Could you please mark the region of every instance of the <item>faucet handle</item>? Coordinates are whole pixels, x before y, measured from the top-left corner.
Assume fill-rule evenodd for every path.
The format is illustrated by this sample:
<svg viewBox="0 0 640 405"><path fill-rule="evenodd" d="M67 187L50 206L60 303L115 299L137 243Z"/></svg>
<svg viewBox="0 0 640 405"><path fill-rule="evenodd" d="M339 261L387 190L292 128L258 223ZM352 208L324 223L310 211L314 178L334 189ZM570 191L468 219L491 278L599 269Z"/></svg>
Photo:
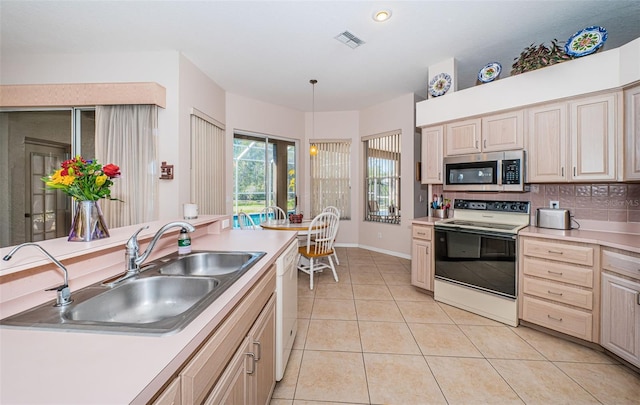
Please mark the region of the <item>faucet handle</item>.
<svg viewBox="0 0 640 405"><path fill-rule="evenodd" d="M55 307L65 306L70 304L74 301L70 299L71 291L68 285L64 284L59 286L50 288L44 291L57 291L57 295Z"/></svg>
<svg viewBox="0 0 640 405"><path fill-rule="evenodd" d="M129 239L126 244L126 248L129 250L132 249L136 251L139 249L139 245L137 239L138 234L142 231L149 228L149 227L150 226L146 225L137 230Z"/></svg>

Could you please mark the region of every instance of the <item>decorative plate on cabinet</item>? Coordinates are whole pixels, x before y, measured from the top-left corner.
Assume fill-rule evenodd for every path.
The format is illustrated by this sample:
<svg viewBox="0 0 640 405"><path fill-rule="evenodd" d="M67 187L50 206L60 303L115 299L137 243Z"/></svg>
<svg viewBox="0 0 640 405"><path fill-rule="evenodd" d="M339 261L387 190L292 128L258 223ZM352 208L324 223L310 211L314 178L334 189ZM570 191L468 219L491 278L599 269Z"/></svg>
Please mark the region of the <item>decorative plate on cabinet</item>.
<svg viewBox="0 0 640 405"><path fill-rule="evenodd" d="M605 28L598 26L590 26L573 34L566 42L565 47L565 52L572 57L579 57L591 54L598 50L603 45L607 38L608 34Z"/></svg>
<svg viewBox="0 0 640 405"><path fill-rule="evenodd" d="M479 71L478 76L479 81L485 83L490 82L497 78L501 72L502 67L500 63L496 62L490 62Z"/></svg>
<svg viewBox="0 0 640 405"><path fill-rule="evenodd" d="M445 73L441 73L432 78L429 84L428 89L432 96L437 97L443 95L450 89L451 83L451 76Z"/></svg>

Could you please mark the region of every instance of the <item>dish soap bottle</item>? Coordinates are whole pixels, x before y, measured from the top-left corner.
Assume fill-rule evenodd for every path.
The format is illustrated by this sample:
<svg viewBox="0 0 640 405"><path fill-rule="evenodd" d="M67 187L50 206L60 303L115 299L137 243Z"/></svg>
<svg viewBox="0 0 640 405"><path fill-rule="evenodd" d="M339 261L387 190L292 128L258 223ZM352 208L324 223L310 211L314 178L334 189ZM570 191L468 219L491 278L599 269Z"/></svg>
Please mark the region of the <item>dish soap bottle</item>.
<svg viewBox="0 0 640 405"><path fill-rule="evenodd" d="M187 230L188 229L182 228L180 232L180 234L178 238L178 254L186 254L191 253L191 239Z"/></svg>

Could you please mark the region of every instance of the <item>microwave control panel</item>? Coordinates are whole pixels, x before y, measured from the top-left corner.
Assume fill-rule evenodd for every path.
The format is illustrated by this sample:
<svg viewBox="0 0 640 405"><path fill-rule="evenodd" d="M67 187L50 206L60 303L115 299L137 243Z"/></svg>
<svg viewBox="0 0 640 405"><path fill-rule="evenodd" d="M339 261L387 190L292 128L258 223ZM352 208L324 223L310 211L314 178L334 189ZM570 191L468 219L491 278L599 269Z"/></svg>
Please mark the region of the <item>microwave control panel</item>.
<svg viewBox="0 0 640 405"><path fill-rule="evenodd" d="M514 159L512 160L503 160L502 163L503 165L502 170L503 184L521 184L521 173L520 171L521 163L520 159Z"/></svg>

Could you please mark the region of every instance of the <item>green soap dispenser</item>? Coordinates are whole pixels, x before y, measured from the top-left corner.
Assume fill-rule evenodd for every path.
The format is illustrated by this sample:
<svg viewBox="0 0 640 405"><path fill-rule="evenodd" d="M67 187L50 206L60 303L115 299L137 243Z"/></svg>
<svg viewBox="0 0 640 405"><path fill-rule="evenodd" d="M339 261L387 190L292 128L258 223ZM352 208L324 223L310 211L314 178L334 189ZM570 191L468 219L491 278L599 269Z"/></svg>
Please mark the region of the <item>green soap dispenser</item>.
<svg viewBox="0 0 640 405"><path fill-rule="evenodd" d="M180 232L180 234L178 238L178 254L186 254L191 253L191 239L187 230L188 229L182 228Z"/></svg>

